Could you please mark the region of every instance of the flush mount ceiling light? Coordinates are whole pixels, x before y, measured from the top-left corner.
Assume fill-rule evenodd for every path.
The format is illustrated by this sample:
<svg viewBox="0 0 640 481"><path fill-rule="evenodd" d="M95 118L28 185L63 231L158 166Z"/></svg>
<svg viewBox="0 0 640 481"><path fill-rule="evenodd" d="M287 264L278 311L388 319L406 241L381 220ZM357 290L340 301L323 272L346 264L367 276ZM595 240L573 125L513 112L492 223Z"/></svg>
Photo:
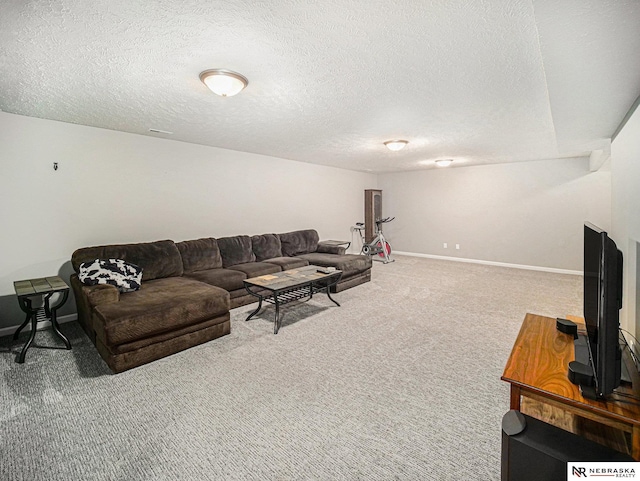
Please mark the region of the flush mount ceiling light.
<svg viewBox="0 0 640 481"><path fill-rule="evenodd" d="M390 150L394 151L398 151L404 148L408 143L408 141L404 140L392 140L384 142L384 145Z"/></svg>
<svg viewBox="0 0 640 481"><path fill-rule="evenodd" d="M240 74L235 72L223 69L212 69L201 72L200 77L201 81L213 92L218 95L225 97L234 96L244 89L248 84L247 78Z"/></svg>
<svg viewBox="0 0 640 481"><path fill-rule="evenodd" d="M447 167L452 164L453 160L451 159L438 159L440 160L436 160L435 162L438 167Z"/></svg>

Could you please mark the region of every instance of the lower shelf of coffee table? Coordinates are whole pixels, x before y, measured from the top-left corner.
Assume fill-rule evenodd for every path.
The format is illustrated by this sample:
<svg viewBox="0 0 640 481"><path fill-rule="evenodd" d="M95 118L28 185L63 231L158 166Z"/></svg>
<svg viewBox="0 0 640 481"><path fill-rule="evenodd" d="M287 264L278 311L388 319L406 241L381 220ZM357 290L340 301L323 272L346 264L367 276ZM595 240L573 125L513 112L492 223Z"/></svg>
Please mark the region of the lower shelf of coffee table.
<svg viewBox="0 0 640 481"><path fill-rule="evenodd" d="M276 297L278 304L286 304L290 302L307 298L311 298L313 294L326 291L327 287L318 287L311 285L306 285L306 286L287 289L280 291L276 291L263 297L264 301L272 304L276 304Z"/></svg>

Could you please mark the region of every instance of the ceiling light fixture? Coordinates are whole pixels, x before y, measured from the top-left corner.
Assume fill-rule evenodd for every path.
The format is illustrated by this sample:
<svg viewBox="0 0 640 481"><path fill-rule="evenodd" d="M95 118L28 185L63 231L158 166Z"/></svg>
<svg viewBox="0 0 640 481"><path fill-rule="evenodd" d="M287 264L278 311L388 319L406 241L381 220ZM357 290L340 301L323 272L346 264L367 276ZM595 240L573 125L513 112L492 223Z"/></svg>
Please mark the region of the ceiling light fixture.
<svg viewBox="0 0 640 481"><path fill-rule="evenodd" d="M201 81L214 93L223 97L228 97L236 95L245 88L248 84L247 78L240 74L235 72L223 69L212 69L204 71L200 74Z"/></svg>
<svg viewBox="0 0 640 481"><path fill-rule="evenodd" d="M438 167L447 167L452 164L453 160L451 159L438 159L440 160L436 160L435 162Z"/></svg>
<svg viewBox="0 0 640 481"><path fill-rule="evenodd" d="M408 144L408 140L392 140L384 142L384 145L390 150L394 151L398 151L402 149Z"/></svg>

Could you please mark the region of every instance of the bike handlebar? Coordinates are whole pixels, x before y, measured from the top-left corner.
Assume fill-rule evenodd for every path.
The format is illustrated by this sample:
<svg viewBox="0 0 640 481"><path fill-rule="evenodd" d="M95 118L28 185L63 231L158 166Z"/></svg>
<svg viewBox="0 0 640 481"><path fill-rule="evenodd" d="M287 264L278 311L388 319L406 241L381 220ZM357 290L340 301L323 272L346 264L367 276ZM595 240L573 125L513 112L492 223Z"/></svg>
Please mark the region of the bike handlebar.
<svg viewBox="0 0 640 481"><path fill-rule="evenodd" d="M379 225L383 223L387 223L392 221L396 218L394 217L385 217L387 218L380 219L375 221L375 224L379 226ZM356 229L363 229L365 225L363 222L357 222L353 227Z"/></svg>

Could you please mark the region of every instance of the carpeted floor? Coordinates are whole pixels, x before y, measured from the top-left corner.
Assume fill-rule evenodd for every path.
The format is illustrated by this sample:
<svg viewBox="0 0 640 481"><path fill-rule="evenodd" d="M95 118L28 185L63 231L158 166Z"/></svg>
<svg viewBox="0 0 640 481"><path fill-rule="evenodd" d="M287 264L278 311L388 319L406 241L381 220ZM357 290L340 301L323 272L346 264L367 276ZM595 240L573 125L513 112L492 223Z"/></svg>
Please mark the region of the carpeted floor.
<svg viewBox="0 0 640 481"><path fill-rule="evenodd" d="M500 422L508 407L508 385L499 379L526 311L553 317L581 313L582 277L399 256L394 264L375 264L372 282L334 295L343 306L338 308L321 295L308 302L285 306L283 325L278 335L272 335L272 306L254 320L243 322L252 305L232 311L231 335L121 374L112 375L76 323L63 324L62 329L71 339L73 350L30 349L23 366L13 362L27 334L14 344L9 337L0 338L0 480L334 480L500 480ZM47 330L36 336L37 345L57 345Z"/></svg>

